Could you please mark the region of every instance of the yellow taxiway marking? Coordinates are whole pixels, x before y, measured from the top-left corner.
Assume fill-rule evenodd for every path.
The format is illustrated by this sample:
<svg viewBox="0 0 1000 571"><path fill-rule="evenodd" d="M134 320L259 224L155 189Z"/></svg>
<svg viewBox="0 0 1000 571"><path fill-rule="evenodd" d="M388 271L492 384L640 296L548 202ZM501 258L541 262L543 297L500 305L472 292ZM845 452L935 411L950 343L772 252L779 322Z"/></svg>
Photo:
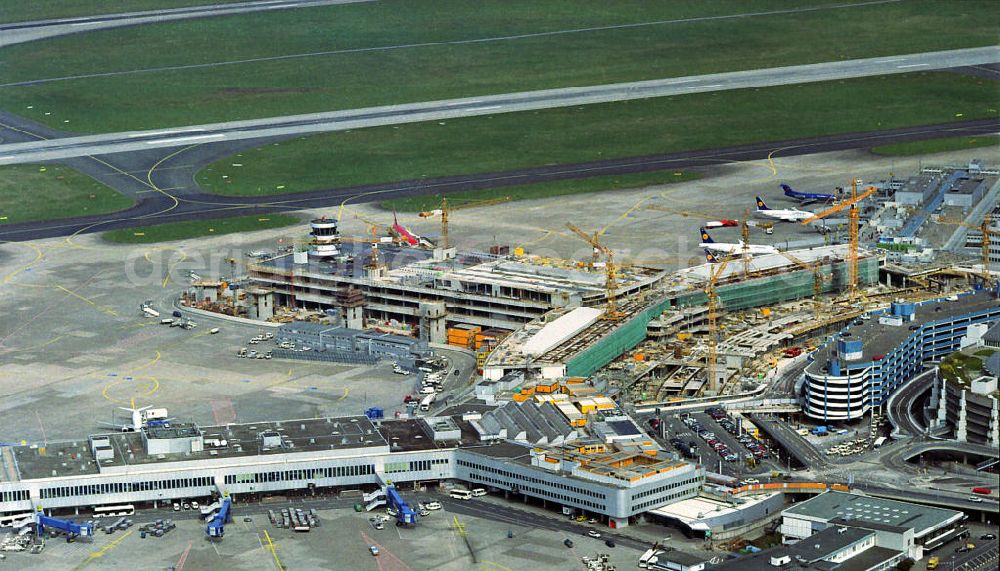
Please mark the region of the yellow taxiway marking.
<svg viewBox="0 0 1000 571"><path fill-rule="evenodd" d="M15 277L41 261L44 257L44 252L37 246L30 243L23 242L20 244L23 244L34 250L36 254L35 258L30 262L23 266L18 268L6 275L0 283L7 284Z"/></svg>
<svg viewBox="0 0 1000 571"><path fill-rule="evenodd" d="M55 285L54 287L93 306L110 315L117 317L118 313L110 308L99 304L61 285Z"/></svg>
<svg viewBox="0 0 1000 571"><path fill-rule="evenodd" d="M127 400L123 400L113 397L108 394L110 390L124 383L133 383L148 382L150 383L143 393L136 395L140 397L147 397L153 395L158 391L160 384L156 377L148 376L126 376L129 378L120 377L108 383L101 392L102 396L107 400L114 403L122 405L127 405L135 400L134 396Z"/></svg>
<svg viewBox="0 0 1000 571"><path fill-rule="evenodd" d="M40 349L58 341L64 337L63 335L59 335L49 340L37 345L29 347L23 348L13 348L5 350L8 352L23 352L34 351Z"/></svg>
<svg viewBox="0 0 1000 571"><path fill-rule="evenodd" d="M131 529L116 539L98 550L93 552L80 564L74 568L74 571L82 568L94 560L100 558L120 544L124 540L136 530Z"/></svg>

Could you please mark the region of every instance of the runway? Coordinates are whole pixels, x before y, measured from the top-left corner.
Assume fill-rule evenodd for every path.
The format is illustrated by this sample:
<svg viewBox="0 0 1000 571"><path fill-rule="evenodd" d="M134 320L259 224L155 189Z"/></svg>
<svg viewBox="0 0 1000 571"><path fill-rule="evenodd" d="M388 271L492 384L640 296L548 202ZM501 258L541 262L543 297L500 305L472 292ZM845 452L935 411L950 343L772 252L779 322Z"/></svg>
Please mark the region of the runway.
<svg viewBox="0 0 1000 571"><path fill-rule="evenodd" d="M76 136L40 141L0 144L0 165L36 162L215 142L290 136L420 122L642 99L646 98L794 84L990 64L1000 62L1000 47L985 47L833 62L614 84L523 92L336 111L142 131Z"/></svg>
<svg viewBox="0 0 1000 571"><path fill-rule="evenodd" d="M346 199L356 203L376 201L384 198L483 189L538 182L670 169L694 169L733 162L852 149L946 136L973 135L1000 131L1000 119L993 119L784 141L777 141L723 148L530 168L510 171L394 182L282 195L253 197L230 197L204 193L193 182L195 173L205 165L217 159L266 142L260 139L175 147L167 154L150 152L76 158L71 165L90 174L80 163L97 160L106 179L118 179L131 187L130 194L140 201L134 208L111 214L0 226L0 240L19 241L56 237L150 224L338 206Z"/></svg>
<svg viewBox="0 0 1000 571"><path fill-rule="evenodd" d="M373 0L261 0L255 1L125 13L111 14L0 24L0 47L6 46L75 33L88 32L110 28L197 18L295 8L364 2L369 2Z"/></svg>

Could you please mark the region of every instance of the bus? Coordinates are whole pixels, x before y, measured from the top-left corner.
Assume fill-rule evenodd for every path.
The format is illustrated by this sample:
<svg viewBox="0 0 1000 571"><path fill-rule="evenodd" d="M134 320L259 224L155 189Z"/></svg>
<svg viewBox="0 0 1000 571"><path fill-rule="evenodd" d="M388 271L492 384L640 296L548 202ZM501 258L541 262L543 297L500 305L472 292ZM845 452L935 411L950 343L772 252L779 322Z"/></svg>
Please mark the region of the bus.
<svg viewBox="0 0 1000 571"><path fill-rule="evenodd" d="M429 411L431 406L436 399L437 393L432 393L426 395L421 401L419 407L420 411Z"/></svg>
<svg viewBox="0 0 1000 571"><path fill-rule="evenodd" d="M472 492L468 490L464 489L455 489L450 491L449 495L453 498L465 500L470 500L473 496Z"/></svg>
<svg viewBox="0 0 1000 571"><path fill-rule="evenodd" d="M650 560L654 558L654 556L658 554L658 550L654 549L649 549L643 553L638 562L638 567L644 569L649 567Z"/></svg>
<svg viewBox="0 0 1000 571"><path fill-rule="evenodd" d="M118 517L134 515L135 509L133 504L123 504L119 505L98 506L94 508L94 518L107 517Z"/></svg>
<svg viewBox="0 0 1000 571"><path fill-rule="evenodd" d="M973 494L987 495L991 495L992 492L990 488L982 487L975 487L971 490Z"/></svg>

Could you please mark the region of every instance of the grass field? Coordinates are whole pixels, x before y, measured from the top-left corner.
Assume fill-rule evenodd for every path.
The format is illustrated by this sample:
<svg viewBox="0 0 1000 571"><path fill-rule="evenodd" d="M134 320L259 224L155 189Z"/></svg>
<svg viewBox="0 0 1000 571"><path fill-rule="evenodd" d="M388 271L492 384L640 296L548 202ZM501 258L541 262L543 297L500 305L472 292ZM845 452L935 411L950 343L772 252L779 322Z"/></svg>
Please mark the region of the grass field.
<svg viewBox="0 0 1000 571"><path fill-rule="evenodd" d="M0 0L0 22L21 22L48 19L130 12L171 8L240 2L245 0Z"/></svg>
<svg viewBox="0 0 1000 571"><path fill-rule="evenodd" d="M968 136L933 139L875 147L871 149L873 153L885 156L909 156L968 149L995 146L1000 145L1000 136L984 135L980 136Z"/></svg>
<svg viewBox="0 0 1000 571"><path fill-rule="evenodd" d="M80 132L100 132L182 125L567 86L577 86L994 44L1000 14L991 3L977 0L950 4L946 15L937 1L915 0L839 8L783 0L695 2L647 2L639 0L502 0L388 0L382 2L280 11L194 20L80 34L5 48L0 53L4 78L0 93L5 109L51 125ZM76 79L15 87L11 83L71 76ZM108 72L125 75L93 77Z"/></svg>
<svg viewBox="0 0 1000 571"><path fill-rule="evenodd" d="M109 242L129 244L143 244L186 239L205 236L213 236L278 228L299 224L300 220L294 216L278 214L266 214L208 220L189 221L121 229L105 232L102 237Z"/></svg>
<svg viewBox="0 0 1000 571"><path fill-rule="evenodd" d="M619 190L683 182L700 178L700 174L692 172L670 171L657 171L617 175L599 176L576 180L563 180L532 184L517 185L492 189L448 193L449 200L454 207L467 201L476 202L508 197L512 200L522 200L614 190ZM390 199L381 201L380 206L388 210L403 212L415 212L428 211L440 207L440 195Z"/></svg>
<svg viewBox="0 0 1000 571"><path fill-rule="evenodd" d="M253 149L209 165L195 179L210 192L231 195L266 195L450 175L500 171L551 164L563 164L784 139L951 121L960 113L964 119L995 117L995 84L980 79L950 74L914 74L897 76L712 93L414 124L323 134Z"/></svg>
<svg viewBox="0 0 1000 571"><path fill-rule="evenodd" d="M23 222L64 218L113 212L128 208L134 204L131 199L92 179L60 165L14 165L0 167L0 225Z"/></svg>

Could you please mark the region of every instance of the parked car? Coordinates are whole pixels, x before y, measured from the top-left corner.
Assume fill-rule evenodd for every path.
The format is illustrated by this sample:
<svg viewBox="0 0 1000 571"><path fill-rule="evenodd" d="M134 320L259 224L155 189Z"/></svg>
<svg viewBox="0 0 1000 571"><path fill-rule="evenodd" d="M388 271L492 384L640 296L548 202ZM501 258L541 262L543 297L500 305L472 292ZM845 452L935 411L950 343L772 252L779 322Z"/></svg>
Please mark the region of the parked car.
<svg viewBox="0 0 1000 571"><path fill-rule="evenodd" d="M593 529L589 529L591 530L588 530L587 535L593 538L600 538L601 534L597 531Z"/></svg>

